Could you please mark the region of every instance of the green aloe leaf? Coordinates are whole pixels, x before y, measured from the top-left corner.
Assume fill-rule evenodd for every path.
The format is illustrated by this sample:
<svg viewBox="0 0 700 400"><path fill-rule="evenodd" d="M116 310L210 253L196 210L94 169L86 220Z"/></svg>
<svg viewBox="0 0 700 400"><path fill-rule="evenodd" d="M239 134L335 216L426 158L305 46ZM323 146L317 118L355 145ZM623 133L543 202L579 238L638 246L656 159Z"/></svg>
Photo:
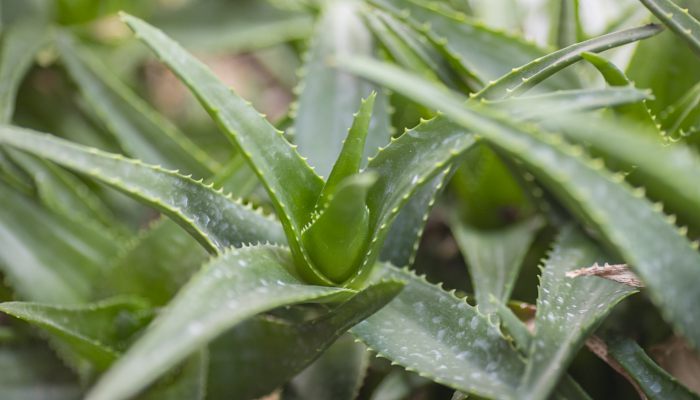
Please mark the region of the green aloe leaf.
<svg viewBox="0 0 700 400"><path fill-rule="evenodd" d="M346 289L306 285L293 275L294 263L288 249L267 245L230 250L212 261L196 274L169 304L167 308L147 329L141 338L101 378L88 395L87 399L121 399L134 395L194 351L235 325L255 315L278 307L299 303L337 300L352 295L352 291Z"/></svg>
<svg viewBox="0 0 700 400"><path fill-rule="evenodd" d="M605 240L640 276L648 288L651 299L660 309L665 319L695 346L700 346L700 317L693 311L700 300L700 292L694 284L700 279L700 254L692 246L681 230L637 190L633 190L620 179L607 172L601 164L582 156L580 148L566 144L559 136L543 133L536 130L518 128L482 106L477 110L463 104L464 99L436 88L430 83L396 68L369 60L343 60L345 67L370 79L381 81L390 88L428 106L440 110L461 126L467 127L478 133L503 152L521 161L533 175L552 191L565 206L583 220L593 225L602 235ZM465 136L461 130L454 129L457 138ZM670 267L674 274L666 273Z"/></svg>
<svg viewBox="0 0 700 400"><path fill-rule="evenodd" d="M0 311L38 327L49 333L50 337L68 347L73 354L93 365L98 370L105 370L118 356L120 352L125 349L131 336L150 319L150 314L143 303L130 298L116 298L96 303L71 306L59 306L39 303L17 302L10 302L0 303Z"/></svg>
<svg viewBox="0 0 700 400"><path fill-rule="evenodd" d="M112 262L108 275L96 289L95 293L101 296L124 294L136 295L150 301L155 305L164 305L206 260L207 254L197 241L170 219L164 217L151 224L125 245L125 249ZM241 157L237 156L211 179L215 185L236 190L236 194L242 197L248 197L256 185L249 182L256 179Z"/></svg>
<svg viewBox="0 0 700 400"><path fill-rule="evenodd" d="M627 338L606 335L604 342L607 347L607 358L614 362L624 370L628 377L632 379L650 400L672 399L685 400L695 400L700 399L699 395L692 392L654 362L635 341Z"/></svg>
<svg viewBox="0 0 700 400"><path fill-rule="evenodd" d="M605 260L599 248L580 232L569 226L563 230L542 270L535 322L535 331L527 354L528 360L526 369L521 381L520 396L524 399L546 399L574 357L583 345L586 337L594 331L616 304L628 296L637 292L634 288L618 283L595 277L568 278L565 274L571 270Z"/></svg>
<svg viewBox="0 0 700 400"><path fill-rule="evenodd" d="M510 399L518 398L515 389L525 366L519 355L501 335L497 328L490 323L487 317L461 299L405 269L400 270L385 264L376 274L383 279L396 279L408 282L397 298L372 316L351 329L352 333L378 355L422 376L455 389L489 398Z"/></svg>
<svg viewBox="0 0 700 400"><path fill-rule="evenodd" d="M0 376L0 391L4 399L9 400L73 400L81 397L82 391L76 377L53 355L51 351L40 343L24 343L11 345L0 345L0 366L3 372Z"/></svg>
<svg viewBox="0 0 700 400"><path fill-rule="evenodd" d="M580 16L580 7L579 0L550 0L549 2L552 9L552 16L553 22L550 31L550 42L554 44L559 48L563 48L580 41L584 34Z"/></svg>
<svg viewBox="0 0 700 400"><path fill-rule="evenodd" d="M125 21L137 35L144 42L160 57L191 90L209 113L241 151L266 188L284 228L291 248L299 263L310 264L299 243L301 228L310 218L324 181L315 173L275 127L268 122L244 100L238 97L205 66L157 29L138 19L127 15L122 15ZM318 282L328 284L327 280L312 269L316 273Z"/></svg>
<svg viewBox="0 0 700 400"><path fill-rule="evenodd" d="M231 245L239 245L243 243L271 241L284 244L284 237L277 222L235 201L228 196L202 183L172 171L168 171L133 160L77 145L49 135L42 135L30 130L3 125L0 129L0 144L13 147L50 160L63 166L99 180L147 204L157 208L178 223L211 252L217 252Z"/></svg>
<svg viewBox="0 0 700 400"><path fill-rule="evenodd" d="M600 109L608 107L634 106L638 103L653 98L648 90L641 90L628 86L623 87L614 87L602 89L582 89L570 90L534 95L528 95L515 97L504 100L493 101L487 103L506 112L516 119L528 119L539 120L557 114Z"/></svg>
<svg viewBox="0 0 700 400"><path fill-rule="evenodd" d="M690 136L700 130L700 100L700 83L696 83L683 97L665 109L660 115L662 128L667 131L670 137L675 139ZM697 143L697 140L694 136L688 142Z"/></svg>
<svg viewBox="0 0 700 400"><path fill-rule="evenodd" d="M94 114L115 137L127 154L151 164L161 165L167 168L180 168L199 177L207 177L220 167L217 162L208 157L206 153L189 140L175 125L171 123L129 89L125 84L118 80L96 56L75 44L74 39L66 34L62 34L57 38L56 43L65 66L85 98L88 107L92 109Z"/></svg>
<svg viewBox="0 0 700 400"><path fill-rule="evenodd" d="M368 317L391 301L404 285L400 282L390 281L375 284L360 292L335 308L315 318L299 322L288 321L284 319L265 316L259 316L244 322L210 343L211 363L208 385L209 393L213 398L222 398L231 393L236 393L243 398L255 398L269 393L289 380L322 354L330 345L352 326Z"/></svg>
<svg viewBox="0 0 700 400"><path fill-rule="evenodd" d="M347 400L352 400L356 398L365 377L366 370L369 364L369 354L364 345L355 341L350 335L342 337L326 350L321 357L291 381L291 386L294 391L294 398L307 400L324 400L328 399Z"/></svg>
<svg viewBox="0 0 700 400"><path fill-rule="evenodd" d="M688 9L680 7L670 0L640 0L642 4L646 7L658 18L676 34L685 41L700 55L700 22L690 14Z"/></svg>
<svg viewBox="0 0 700 400"><path fill-rule="evenodd" d="M475 290L476 299L480 313L489 314L495 311L491 296L501 303L507 302L519 273L522 262L539 229L544 225L544 221L538 218L533 218L508 227L489 231L476 229L458 221L451 224L452 232L459 247L467 262L469 271Z"/></svg>
<svg viewBox="0 0 700 400"><path fill-rule="evenodd" d="M105 261L114 257L118 250L118 244L100 229L80 224L61 215L50 212L31 199L0 183L0 267L20 299L58 304L79 303L89 300L95 280L106 271Z"/></svg>
<svg viewBox="0 0 700 400"><path fill-rule="evenodd" d="M0 122L5 123L11 121L14 111L16 94L23 77L33 62L34 56L46 43L48 38L48 30L45 24L33 19L15 22L7 29L3 29L2 42L0 49Z"/></svg>
<svg viewBox="0 0 700 400"><path fill-rule="evenodd" d="M477 81L475 89L479 89L490 82L509 72L512 68L520 66L545 55L546 51L517 37L487 27L461 13L449 11L424 1L416 0L372 0L371 3L404 21L425 35L440 48L448 59L452 59L467 77ZM550 89L565 89L577 86L578 80L574 74L564 73L563 76L558 76L546 82Z"/></svg>
<svg viewBox="0 0 700 400"><path fill-rule="evenodd" d="M642 183L653 199L660 200L672 211L677 213L688 223L700 228L700 216L696 215L700 204L700 189L696 183L700 172L700 158L696 152L683 143L678 143L672 146L663 146L652 131L645 135L643 130L636 126L610 120L586 116L572 116L565 121L553 119L542 123L547 127L558 131L571 140L593 146L597 151L629 168L634 167L634 172L628 179ZM586 128L577 125L585 120L590 125L592 118L595 122L596 130ZM604 137L598 132L606 132Z"/></svg>
<svg viewBox="0 0 700 400"><path fill-rule="evenodd" d="M452 170L450 169L438 174L422 187L416 190L402 207L394 219L385 237L379 260L389 262L397 266L409 266L413 264L423 231L435 201L444 188L445 182L449 181L452 175Z"/></svg>
<svg viewBox="0 0 700 400"><path fill-rule="evenodd" d="M581 55L585 52L597 53L606 50L645 39L660 33L662 29L659 25L649 24L644 26L638 27L603 35L583 42L577 43L539 58L533 60L521 66L516 67L510 72L500 77L477 93L477 97L489 99L498 99L518 95L528 90L557 72L581 59Z"/></svg>
<svg viewBox="0 0 700 400"><path fill-rule="evenodd" d="M322 176L329 176L353 121L352 116L362 98L370 95L375 89L373 84L333 67L330 63L337 55L346 56L371 56L374 50L373 40L359 13L361 4L353 0L337 0L325 4L316 26L306 58L303 70L298 101L293 112L294 122L291 131L301 154L308 157L309 161ZM368 143L362 145L361 154L365 154L365 146L371 155L378 146L384 145L389 141L390 135L386 98L380 94L376 102L376 107L367 135Z"/></svg>

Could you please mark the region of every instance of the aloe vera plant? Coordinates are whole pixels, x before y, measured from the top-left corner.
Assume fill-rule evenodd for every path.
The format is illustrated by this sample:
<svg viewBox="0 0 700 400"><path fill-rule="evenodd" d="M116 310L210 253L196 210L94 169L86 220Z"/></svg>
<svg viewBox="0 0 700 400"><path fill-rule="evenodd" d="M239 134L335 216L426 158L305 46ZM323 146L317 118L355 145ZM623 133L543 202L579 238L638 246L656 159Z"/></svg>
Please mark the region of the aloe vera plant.
<svg viewBox="0 0 700 400"><path fill-rule="evenodd" d="M247 1L204 0L171 4L166 2L9 0L0 4L0 361L8 373L0 376L0 397L11 399L336 399L481 398L506 399L697 398L697 383L663 369L643 350L673 334L688 342L687 357L696 359L700 344L700 255L696 239L700 233L700 158L697 154L700 10L694 3L644 0L632 5L636 21L625 11L609 18L610 29L594 35L578 1L550 0L549 37L538 44L522 39L533 27L520 21L528 6L517 1L476 2L407 0ZM241 67L252 90L233 90L209 64ZM258 93L274 89L280 98L270 105ZM673 64L658 59L663 54L675 55ZM633 46L627 57L615 49ZM601 359L586 358L586 346Z"/></svg>

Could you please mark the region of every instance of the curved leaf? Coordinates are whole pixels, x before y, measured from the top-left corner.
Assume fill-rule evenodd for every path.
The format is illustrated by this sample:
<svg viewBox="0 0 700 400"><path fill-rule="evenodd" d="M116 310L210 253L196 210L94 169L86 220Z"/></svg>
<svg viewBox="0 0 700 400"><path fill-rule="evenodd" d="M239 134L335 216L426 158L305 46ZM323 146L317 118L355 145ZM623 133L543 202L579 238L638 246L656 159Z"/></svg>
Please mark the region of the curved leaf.
<svg viewBox="0 0 700 400"><path fill-rule="evenodd" d="M244 100L238 97L205 66L157 29L134 17L123 14L124 20L142 41L143 41L172 69L197 97L200 102L222 129L239 148L266 188L285 230L292 251L299 262L309 263L299 243L301 227L309 220L322 186L323 181L284 138L282 134Z"/></svg>
<svg viewBox="0 0 700 400"><path fill-rule="evenodd" d="M684 40L700 55L700 22L692 16L687 8L682 8L669 0L640 0L642 4L646 7L667 26L675 33Z"/></svg>
<svg viewBox="0 0 700 400"><path fill-rule="evenodd" d="M271 317L255 317L241 324L223 335L211 343L211 370L208 384L209 394L214 398L224 398L231 393L236 393L243 398L255 398L269 393L290 379L323 353L334 341L355 324L371 315L392 300L404 285L394 280L371 285L334 309L316 318L300 322L293 322Z"/></svg>
<svg viewBox="0 0 700 400"><path fill-rule="evenodd" d="M595 53L648 38L661 32L662 28L657 25L650 24L643 26L629 29L604 35L578 43L536 59L524 65L515 68L510 72L504 75L481 90L475 97L490 99L498 99L517 95L526 91L560 70L580 60L582 53L587 52Z"/></svg>
<svg viewBox="0 0 700 400"><path fill-rule="evenodd" d="M48 304L19 302L10 302L0 303L0 311L45 330L54 338L65 344L77 357L87 360L99 370L105 370L118 356L119 352L125 348L131 335L146 323L150 316L143 303L127 298L116 298L96 303L72 306L57 306Z"/></svg>
<svg viewBox="0 0 700 400"><path fill-rule="evenodd" d="M655 363L636 342L630 339L617 337L606 337L605 342L607 346L606 362L613 361L622 368L650 400L674 399L683 400L699 400L700 396L692 392Z"/></svg>
<svg viewBox="0 0 700 400"><path fill-rule="evenodd" d="M696 285L700 278L700 255L674 223L674 219L667 218L643 196L643 192L633 190L622 182L622 177L612 175L599 163L582 156L582 148L565 144L561 137L529 129L520 128L484 107L476 109L464 104L464 99L436 88L430 83L396 68L369 60L343 60L346 68L374 80L379 80L392 89L420 103L440 110L460 125L479 133L503 152L522 161L529 171L557 196L563 204L580 218L594 226L602 235L608 244L637 272L649 289L651 299L660 309L665 319L696 346L700 346L700 315L694 311L700 300L700 292ZM453 129L457 137L464 136L463 130ZM675 273L667 273L670 267ZM448 152L443 157L452 157Z"/></svg>
<svg viewBox="0 0 700 400"><path fill-rule="evenodd" d="M519 355L501 335L497 328L491 325L487 317L479 313L465 301L415 275L407 270L400 270L383 264L376 276L386 279L407 280L407 284L397 298L375 314L351 329L352 333L378 355L434 381L462 391L489 398L510 399L517 398L515 388L525 366Z"/></svg>
<svg viewBox="0 0 700 400"><path fill-rule="evenodd" d="M563 230L542 270L535 322L535 331L527 354L528 360L526 369L521 381L519 393L522 399L547 399L550 394L574 357L583 345L587 336L592 333L618 302L637 291L633 287L593 277L568 278L565 273L579 266L590 265L597 261L602 261L601 251L580 232L568 227Z"/></svg>
<svg viewBox="0 0 700 400"><path fill-rule="evenodd" d="M277 222L241 204L219 191L172 171L168 171L133 160L77 145L49 135L41 135L31 130L8 126L0 126L0 144L19 149L55 162L61 165L99 180L147 204L157 208L170 217L192 235L206 248L211 252L218 252L229 246L253 242L270 242L284 243L284 237Z"/></svg>
<svg viewBox="0 0 700 400"><path fill-rule="evenodd" d="M290 251L284 248L271 246L258 246L230 250L212 261L196 274L170 303L167 308L149 327L143 335L111 369L103 376L88 394L87 399L121 399L134 395L185 357L235 325L257 314L282 306L305 302L328 301L345 297L353 293L346 289L306 285L293 275L294 266Z"/></svg>

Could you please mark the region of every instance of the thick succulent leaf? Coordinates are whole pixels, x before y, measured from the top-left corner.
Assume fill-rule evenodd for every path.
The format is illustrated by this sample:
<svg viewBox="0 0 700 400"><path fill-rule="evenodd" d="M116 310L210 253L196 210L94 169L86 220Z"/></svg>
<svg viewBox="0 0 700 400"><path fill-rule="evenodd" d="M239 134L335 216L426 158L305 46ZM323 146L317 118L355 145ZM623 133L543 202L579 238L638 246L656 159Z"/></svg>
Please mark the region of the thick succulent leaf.
<svg viewBox="0 0 700 400"><path fill-rule="evenodd" d="M384 241L379 260L389 262L397 266L409 266L413 264L424 228L436 199L444 187L445 183L452 177L451 169L438 174L427 184L423 186L413 193L408 201L403 205L393 221Z"/></svg>
<svg viewBox="0 0 700 400"><path fill-rule="evenodd" d="M677 227L645 198L642 192L633 190L620 179L607 172L600 164L582 156L581 148L563 143L561 137L515 126L483 107L476 110L463 104L465 100L436 88L430 83L396 68L369 60L343 60L346 67L359 74L380 82L420 103L440 110L460 125L477 132L503 152L522 161L529 171L559 198L567 208L580 218L594 226L602 235L605 240L635 271L647 286L652 300L660 309L664 317L696 347L700 346L700 316L694 311L700 300L700 292L695 284L700 278L700 255ZM464 137L463 131L452 129L458 137ZM667 273L670 267L675 273Z"/></svg>
<svg viewBox="0 0 700 400"><path fill-rule="evenodd" d="M652 97L649 91L636 89L630 86L599 89L586 89L570 90L537 95L521 96L487 103L506 112L516 119L528 119L537 120L562 113L566 113L629 105L639 103Z"/></svg>
<svg viewBox="0 0 700 400"><path fill-rule="evenodd" d="M0 126L0 144L13 147L47 159L101 181L149 205L157 208L178 223L210 251L217 252L229 246L253 242L270 242L284 243L284 237L277 222L235 201L228 196L208 186L172 171L168 171L133 160L77 145L49 135L43 135L30 130L8 126Z"/></svg>
<svg viewBox="0 0 700 400"><path fill-rule="evenodd" d="M489 398L509 399L518 398L515 389L525 366L518 354L501 335L497 328L491 325L487 317L461 299L405 269L400 270L384 263L376 275L384 279L407 280L407 284L398 297L371 317L358 324L350 331L373 351L399 365L422 376L455 389Z"/></svg>
<svg viewBox="0 0 700 400"><path fill-rule="evenodd" d="M104 370L116 359L120 351L125 348L131 336L150 319L150 314L143 303L130 298L116 298L100 302L84 305L68 306L58 306L49 304L20 302L10 302L0 303L0 311L45 330L49 336L62 342L77 356L88 361L99 370Z"/></svg>
<svg viewBox="0 0 700 400"><path fill-rule="evenodd" d="M487 314L495 312L492 297L501 303L507 302L519 273L522 262L539 229L543 226L544 221L538 218L533 218L511 226L491 231L487 231L476 229L458 221L451 224L452 233L462 253L465 257L469 268L469 272L474 286L476 299L480 312Z"/></svg>
<svg viewBox="0 0 700 400"><path fill-rule="evenodd" d="M700 395L692 392L654 362L637 343L630 339L617 337L606 337L605 342L607 346L607 357L615 361L637 385L650 400L674 399L683 400L700 400Z"/></svg>
<svg viewBox="0 0 700 400"><path fill-rule="evenodd" d="M167 308L149 327L140 339L113 366L98 382L88 395L87 399L122 399L135 394L195 350L201 347L235 325L255 315L281 306L312 301L328 301L345 297L353 293L346 289L306 285L293 275L294 264L289 249L271 246L258 246L230 250L212 261L196 274L169 304Z"/></svg>
<svg viewBox="0 0 700 400"><path fill-rule="evenodd" d="M312 16L304 12L279 9L268 1L250 0L238 0L234 6L223 0L209 0L190 3L164 12L160 9L152 19L152 22L186 47L209 53L228 53L253 51L289 41L306 38L311 33L313 22Z"/></svg>
<svg viewBox="0 0 700 400"><path fill-rule="evenodd" d="M391 144L380 151L369 163L366 170L375 172L379 179L370 189L367 199L367 205L370 211L370 235L372 239L365 257L364 265L372 265L379 255L385 238L393 221L401 208L405 206L412 195L425 186L449 173L452 162L459 154L474 144L475 140L471 135L465 134L463 129L445 120L443 123L422 124L406 132L397 139L392 140ZM368 273L370 268L360 268L360 273ZM437 185L433 186L437 190L441 185ZM460 134L452 132L456 129Z"/></svg>
<svg viewBox="0 0 700 400"><path fill-rule="evenodd" d="M700 55L700 22L690 14L688 9L680 7L670 0L640 0L642 4L646 7L658 18L676 34L685 41Z"/></svg>
<svg viewBox="0 0 700 400"><path fill-rule="evenodd" d="M545 120L544 125L563 134L574 141L591 145L599 152L629 168L634 167L634 173L630 178L637 182L643 182L645 188L653 198L660 200L674 212L678 213L686 221L694 226L700 227L700 216L697 211L700 206L700 188L696 182L700 174L700 158L695 151L681 142L671 146L663 146L653 131L643 135L644 130L636 126L614 121L587 116L571 116L565 121L559 119ZM599 133L605 131L605 136ZM581 125L585 120L586 126ZM590 129L593 125L597 129Z"/></svg>
<svg viewBox="0 0 700 400"><path fill-rule="evenodd" d="M579 266L591 265L595 262L602 261L604 256L596 246L580 232L570 227L565 227L543 268L537 302L537 311L535 321L535 333L527 354L528 360L526 369L522 378L520 394L523 399L546 399L578 351L583 345L586 338L602 321L617 303L637 291L633 287L595 277L570 278L566 276L567 272Z"/></svg>
<svg viewBox="0 0 700 400"><path fill-rule="evenodd" d="M255 317L241 324L218 338L210 344L211 364L208 385L208 392L212 398L224 398L231 393L236 393L243 398L255 398L269 393L292 378L318 357L339 337L351 327L383 307L401 290L404 284L394 281L373 284L334 309L316 318L300 322L294 322L272 317Z"/></svg>
<svg viewBox="0 0 700 400"><path fill-rule="evenodd" d="M100 296L123 294L136 295L150 301L155 305L165 304L199 268L206 259L206 252L197 241L170 219L164 217L150 225L124 247L126 247L112 263L108 276L102 280L95 293ZM257 179L240 156L236 156L212 178L214 185L230 189L243 198L248 197L256 186Z"/></svg>
<svg viewBox="0 0 700 400"><path fill-rule="evenodd" d="M134 93L123 83L119 81L95 55L78 47L70 36L63 34L58 37L56 43L65 66L86 100L86 104L93 110L94 114L113 135L128 155L152 164L162 165L167 168L180 168L199 177L206 177L219 168L218 163L207 156L205 152L194 144L181 131Z"/></svg>
<svg viewBox="0 0 700 400"><path fill-rule="evenodd" d="M309 263L299 243L300 230L310 217L324 181L315 173L275 127L273 126L244 100L238 97L205 66L159 30L136 18L124 14L124 19L141 40L145 42L173 71L191 90L209 113L241 151L266 188L285 230L291 248L299 263ZM318 281L326 282L320 275Z"/></svg>
<svg viewBox="0 0 700 400"><path fill-rule="evenodd" d="M3 29L2 42L0 49L0 123L6 123L11 120L14 112L16 94L23 77L31 65L35 55L47 41L48 30L45 24L33 19L15 22L7 29Z"/></svg>
<svg viewBox="0 0 700 400"><path fill-rule="evenodd" d="M369 354L364 345L355 341L350 335L342 337L326 350L322 356L290 382L295 394L294 398L307 400L324 400L328 399L351 400L355 399L363 382L369 362Z"/></svg>
<svg viewBox="0 0 700 400"><path fill-rule="evenodd" d="M580 60L582 53L587 52L596 53L648 38L662 31L659 25L649 24L644 26L638 27L603 35L583 42L577 43L534 60L516 68L496 80L477 93L477 97L489 99L498 99L521 94L549 77L555 73Z"/></svg>
<svg viewBox="0 0 700 400"><path fill-rule="evenodd" d="M477 89L509 72L513 68L527 63L546 54L545 50L514 36L510 36L500 31L493 30L473 20L461 13L451 12L418 0L372 0L373 4L387 11L427 35L450 58L469 76L479 82ZM572 74L566 73L547 81L548 89L563 89L577 86L578 79Z"/></svg>
<svg viewBox="0 0 700 400"><path fill-rule="evenodd" d="M342 142L342 148L331 170L317 203L317 207L324 208L327 201L332 197L341 181L353 175L358 173L363 162L363 157L365 144L372 116L372 111L376 96L376 92L372 92L367 98L361 100L360 108L356 114L347 136Z"/></svg>
<svg viewBox="0 0 700 400"><path fill-rule="evenodd" d="M96 279L106 270L105 260L112 258L116 253L118 244L98 230L90 226L79 224L63 216L49 212L31 199L4 185L0 186L0 267L20 299L32 301L60 304L84 302L90 298L92 288Z"/></svg>
<svg viewBox="0 0 700 400"><path fill-rule="evenodd" d="M306 56L298 101L293 112L294 120L292 132L301 154L309 158L309 161L322 176L329 176L353 121L352 117L362 98L369 96L374 89L374 85L350 74L332 67L329 63L338 55L347 56L371 56L374 49L372 36L365 26L359 13L361 3L351 0L340 0L326 3L317 23L309 50ZM376 146L386 144L390 137L387 108L380 94L368 135L374 147L369 148L370 154L375 151ZM361 154L364 154L365 146L363 142Z"/></svg>
<svg viewBox="0 0 700 400"><path fill-rule="evenodd" d="M81 397L82 391L77 380L65 366L54 356L50 350L39 343L26 343L28 344L0 345L0 367L3 372L0 376L0 389L3 399L10 400L73 400Z"/></svg>

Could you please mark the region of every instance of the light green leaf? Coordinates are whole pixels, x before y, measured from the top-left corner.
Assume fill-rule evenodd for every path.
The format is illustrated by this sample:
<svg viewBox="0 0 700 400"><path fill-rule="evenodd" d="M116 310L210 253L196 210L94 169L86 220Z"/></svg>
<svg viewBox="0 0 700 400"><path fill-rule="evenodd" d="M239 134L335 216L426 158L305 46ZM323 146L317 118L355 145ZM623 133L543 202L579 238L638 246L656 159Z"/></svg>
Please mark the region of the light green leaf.
<svg viewBox="0 0 700 400"><path fill-rule="evenodd" d="M324 400L328 399L351 400L355 399L363 382L369 362L369 354L364 345L358 343L350 336L343 336L326 350L316 361L292 380L291 386L297 399L312 400Z"/></svg>
<svg viewBox="0 0 700 400"><path fill-rule="evenodd" d="M27 71L31 66L35 55L47 42L48 32L46 25L39 21L31 19L18 21L3 30L2 41L0 48L0 123L8 123L12 118L15 106L15 98L20 84Z"/></svg>
<svg viewBox="0 0 700 400"><path fill-rule="evenodd" d="M669 0L640 0L642 4L646 7L677 35L688 43L695 51L700 56L700 22L692 16L687 8L681 8L673 2Z"/></svg>
<svg viewBox="0 0 700 400"><path fill-rule="evenodd" d="M559 48L563 48L578 42L584 36L581 24L579 0L550 0L551 8L553 9L552 16L553 23L551 25L550 42L554 44Z"/></svg>
<svg viewBox="0 0 700 400"><path fill-rule="evenodd" d="M339 0L325 3L320 17L319 17L303 69L303 77L299 87L300 92L296 109L291 113L294 118L292 133L302 155L309 157L309 161L322 176L329 176L335 162L341 152L344 140L353 121L352 117L361 99L370 95L374 90L374 85L331 66L330 62L337 56L371 56L374 49L373 41L359 14L361 3L353 0ZM376 150L376 146L386 144L390 137L387 113L384 96L380 95L377 104L367 136L369 140L367 147L370 154ZM360 154L364 154L365 145L363 142Z"/></svg>
<svg viewBox="0 0 700 400"><path fill-rule="evenodd" d="M622 164L626 168L634 168L634 172L627 179L644 185L651 197L661 201L673 212L677 212L685 222L700 228L700 216L697 211L700 206L700 187L696 184L700 174L700 156L692 149L681 142L671 146L664 146L653 132L646 132L636 125L627 125L622 122L580 115L568 117L566 121L556 118L543 122L546 127L558 131L571 140L592 146L603 155ZM589 125L594 122L596 130L578 125L585 121ZM605 131L605 136L599 133Z"/></svg>
<svg viewBox="0 0 700 400"><path fill-rule="evenodd" d="M519 95L546 79L555 73L580 60L582 53L587 52L596 53L648 38L661 32L662 28L653 24L607 34L578 43L536 59L521 66L516 67L510 72L502 76L484 88L476 95L478 98L497 99Z"/></svg>
<svg viewBox="0 0 700 400"><path fill-rule="evenodd" d="M58 304L77 303L88 301L95 281L106 269L105 261L116 255L118 244L98 230L90 226L79 224L63 216L52 213L43 208L32 199L20 194L0 183L0 267L20 299Z"/></svg>
<svg viewBox="0 0 700 400"><path fill-rule="evenodd" d="M0 368L3 372L0 376L0 391L4 400L73 400L81 397L82 391L77 380L63 364L52 354L50 350L40 343L29 343L18 345L0 345Z"/></svg>
<svg viewBox="0 0 700 400"><path fill-rule="evenodd" d="M254 398L269 393L292 378L323 353L332 343L352 326L371 315L391 301L404 285L395 281L388 281L372 285L330 311L316 318L299 322L294 322L272 317L255 317L241 324L223 335L210 344L211 364L208 386L209 395L214 398L223 398L234 392L244 398Z"/></svg>
<svg viewBox="0 0 700 400"><path fill-rule="evenodd" d="M230 250L212 261L196 274L170 303L167 308L149 327L143 335L111 369L101 378L88 395L87 399L122 399L134 395L185 357L235 325L257 314L282 306L305 302L331 301L343 298L354 293L346 289L306 285L293 275L294 265L290 251L284 248L271 246L258 246Z"/></svg>
<svg viewBox="0 0 700 400"><path fill-rule="evenodd" d="M667 131L670 138L675 140L693 135L700 130L700 83L697 83L691 88L677 101L665 109L660 115L662 128ZM696 134L687 141L694 143L698 142Z"/></svg>
<svg viewBox="0 0 700 400"><path fill-rule="evenodd" d="M500 303L507 302L519 273L522 262L539 229L544 225L543 220L538 218L533 218L508 227L490 231L479 230L460 222L456 217L451 225L452 232L462 253L465 257L468 265L468 269L474 286L476 299L480 312L487 314L495 312L494 304L491 300L491 295Z"/></svg>
<svg viewBox="0 0 700 400"><path fill-rule="evenodd" d="M199 181L130 159L77 145L49 135L42 135L30 130L8 126L0 126L0 144L13 147L47 159L101 181L149 205L157 208L171 218L191 234L206 248L211 252L217 252L231 245L239 245L243 243L272 241L278 243L284 243L284 237L277 222L235 201L228 196Z"/></svg>
<svg viewBox="0 0 700 400"><path fill-rule="evenodd" d="M80 360L86 360L98 370L105 370L118 356L120 351L124 349L132 335L150 319L150 314L143 303L129 298L114 298L102 302L83 305L67 306L57 306L49 304L21 302L10 302L0 303L0 311L38 327L48 332L50 337L60 342L69 348L72 354Z"/></svg>
<svg viewBox="0 0 700 400"><path fill-rule="evenodd" d="M138 397L139 400L180 400L184 399L193 400L204 400L207 396L208 392L207 383L207 377L209 357L206 350L200 350L182 363L171 372L146 390L147 391Z"/></svg>
<svg viewBox="0 0 700 400"><path fill-rule="evenodd" d="M386 86L423 104L440 110L460 125L477 132L506 154L519 160L571 211L581 219L593 225L609 245L628 263L647 285L651 299L660 309L665 319L696 346L700 346L700 316L694 311L700 300L700 291L695 284L700 280L700 255L677 227L645 198L642 192L636 191L608 172L599 163L582 156L581 148L563 143L561 137L515 126L482 106L477 110L464 104L464 99L436 88L430 83L396 68L369 60L343 60L345 67L363 76L383 82ZM454 128L455 138L465 136L462 131ZM594 125L587 124L587 128L595 129ZM667 273L670 267L675 273Z"/></svg>
<svg viewBox="0 0 700 400"><path fill-rule="evenodd" d="M542 270L535 321L535 332L527 354L528 360L526 369L521 381L519 393L522 399L547 399L550 394L574 357L583 345L587 336L593 332L619 301L636 292L634 288L618 283L596 277L568 278L565 273L580 267L593 265L596 261L606 261L598 248L580 232L569 226L563 230Z"/></svg>
<svg viewBox="0 0 700 400"><path fill-rule="evenodd" d="M124 14L123 19L135 32L175 73L190 89L221 128L239 148L267 190L287 235L287 239L298 263L310 264L299 243L301 228L310 218L323 184L323 180L311 170L307 164L276 128L268 122L244 100L237 96L206 67L160 31L138 19ZM316 272L316 282L328 284L327 280Z"/></svg>
<svg viewBox="0 0 700 400"><path fill-rule="evenodd" d="M401 400L406 398L417 388L430 382L430 381L415 374L400 370L394 370L387 375L377 386L372 393L370 400Z"/></svg>
<svg viewBox="0 0 700 400"><path fill-rule="evenodd" d="M407 280L407 284L397 298L375 314L350 330L354 335L380 356L443 385L488 398L511 399L518 398L515 389L525 366L519 355L501 335L497 328L491 325L487 317L479 313L464 301L406 270L400 270L383 264L377 275L383 279Z"/></svg>
<svg viewBox="0 0 700 400"><path fill-rule="evenodd" d="M199 177L207 177L221 166L198 147L173 124L161 115L123 83L93 54L75 44L73 38L64 33L57 38L56 44L65 66L71 77L76 83L86 101L88 108L92 109L96 117L116 139L127 154L151 164L161 165L167 168L180 168Z"/></svg>
<svg viewBox="0 0 700 400"><path fill-rule="evenodd" d="M699 395L692 392L655 363L636 342L630 339L606 335L605 342L607 346L607 357L617 363L638 386L650 400L674 399L681 400L695 400L700 399Z"/></svg>

